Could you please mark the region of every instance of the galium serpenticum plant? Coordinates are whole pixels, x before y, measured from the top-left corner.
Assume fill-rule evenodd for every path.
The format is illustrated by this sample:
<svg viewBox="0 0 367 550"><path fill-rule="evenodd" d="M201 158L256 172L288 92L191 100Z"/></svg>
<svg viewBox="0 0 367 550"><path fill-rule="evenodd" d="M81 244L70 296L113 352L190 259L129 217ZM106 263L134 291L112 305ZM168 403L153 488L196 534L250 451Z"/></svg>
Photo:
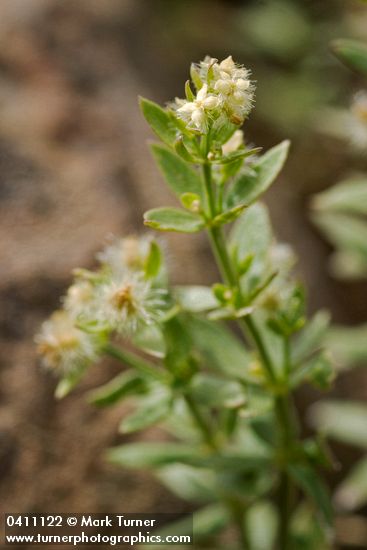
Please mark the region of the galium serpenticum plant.
<svg viewBox="0 0 367 550"><path fill-rule="evenodd" d="M331 464L321 436L303 438L293 399L295 391L306 382L327 389L334 373L322 344L329 317L321 311L310 320L306 319L304 291L292 274L295 258L289 247L275 242L266 207L258 201L280 172L289 150L287 140L264 153L247 145L241 127L254 104L254 87L249 71L229 58L220 61L207 56L201 63L191 65L191 81L185 84L185 99L177 99L166 108L141 98L142 114L162 143L153 143L152 153L169 187L181 204L181 208L160 207L145 213L145 225L156 230L207 234L221 278L214 286L170 286L160 241L148 236L129 237L113 241L98 255L99 267L96 271L78 270L59 311L45 322L36 340L45 365L62 376L56 391L58 398L67 394L97 358L106 354L122 362L125 368L122 373L89 396L92 402L103 407L133 397L134 412L123 418L119 430L124 435L159 423L169 436L164 442L141 442L124 444L108 451L109 460L124 467L153 469L161 481L181 497L195 504L194 525L195 547L256 549L329 549L332 538L332 507L319 470ZM233 523L238 529L238 543L221 540L221 532Z"/></svg>

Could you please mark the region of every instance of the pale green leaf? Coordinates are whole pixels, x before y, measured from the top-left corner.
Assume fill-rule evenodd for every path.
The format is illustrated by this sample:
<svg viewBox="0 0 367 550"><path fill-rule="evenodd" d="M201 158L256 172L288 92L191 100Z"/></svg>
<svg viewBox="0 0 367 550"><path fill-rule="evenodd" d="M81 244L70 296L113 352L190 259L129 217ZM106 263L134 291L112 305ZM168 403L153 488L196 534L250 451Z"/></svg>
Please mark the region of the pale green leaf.
<svg viewBox="0 0 367 550"><path fill-rule="evenodd" d="M88 393L88 400L89 402L99 406L104 406L111 405L130 395L136 395L143 392L146 388L146 385L142 378L131 369L120 374L106 384Z"/></svg>
<svg viewBox="0 0 367 550"><path fill-rule="evenodd" d="M124 467L136 469L143 468L155 468L174 463L195 464L200 463L201 457L201 453L191 445L176 443L160 442L162 443L139 442L135 443L127 444L112 448L107 451L107 459L111 462Z"/></svg>
<svg viewBox="0 0 367 550"><path fill-rule="evenodd" d="M223 326L216 323L197 318L190 318L187 322L187 326L197 349L202 353L211 369L216 369L230 376L237 377L244 380L252 378L249 372L249 367L252 361L251 356L242 343L229 331Z"/></svg>
<svg viewBox="0 0 367 550"><path fill-rule="evenodd" d="M187 211L169 207L163 207L150 210L144 214L144 224L154 229L162 231L167 231L189 233L199 232L204 226L203 220L199 217Z"/></svg>
<svg viewBox="0 0 367 550"><path fill-rule="evenodd" d="M345 326L332 326L328 332L326 339L326 345L331 352L338 366L344 368L360 365L363 366L363 365L367 366L367 324L349 327Z"/></svg>
<svg viewBox="0 0 367 550"><path fill-rule="evenodd" d="M160 327L156 324L151 324L143 326L132 336L132 340L135 346L142 350L153 357L164 358L166 350L165 347L165 343L162 331Z"/></svg>
<svg viewBox="0 0 367 550"><path fill-rule="evenodd" d="M306 325L305 327L298 336L292 347L292 360L294 363L298 363L306 358L311 353L323 345L326 335L330 320L330 316L328 312L324 311L319 311L314 316Z"/></svg>
<svg viewBox="0 0 367 550"><path fill-rule="evenodd" d="M312 205L315 210L326 211L330 211L349 212L357 214L367 214L367 177L356 177L341 182L318 194L313 199Z"/></svg>
<svg viewBox="0 0 367 550"><path fill-rule="evenodd" d="M246 286L246 291L250 292L263 279L264 273L268 263L268 254L273 239L270 221L267 209L264 205L257 203L248 208L235 223L230 234L230 247L235 251L239 262L250 256L254 258L253 259L247 270L246 274L242 281Z"/></svg>
<svg viewBox="0 0 367 550"><path fill-rule="evenodd" d="M358 402L330 400L317 403L311 408L311 417L312 423L331 437L348 444L367 449L367 404Z"/></svg>
<svg viewBox="0 0 367 550"><path fill-rule="evenodd" d="M170 411L171 397L167 391L161 390L159 391L152 391L150 395L145 399L141 399L136 402L136 410L124 418L120 424L119 429L120 433L130 433L145 429L158 423L165 419L168 415Z"/></svg>
<svg viewBox="0 0 367 550"><path fill-rule="evenodd" d="M202 199L202 183L199 175L197 171L189 166L188 163L165 146L158 144L153 144L152 149L153 155L164 176L167 183L173 192L179 197L184 193L193 193L199 195Z"/></svg>
<svg viewBox="0 0 367 550"><path fill-rule="evenodd" d="M326 236L330 240L333 245L342 249L350 249L367 256L367 222L362 219L346 214L337 212L328 212L316 213L314 212L312 216L313 221Z"/></svg>
<svg viewBox="0 0 367 550"><path fill-rule="evenodd" d="M337 490L335 498L337 505L344 510L352 511L367 504L367 457L365 457L354 466Z"/></svg>
<svg viewBox="0 0 367 550"><path fill-rule="evenodd" d="M251 166L251 170L245 172L239 176L230 189L226 200L227 206L231 208L240 204L250 205L260 197L270 186L279 174L286 160L290 144L289 141L284 141L268 151L256 162Z"/></svg>
<svg viewBox="0 0 367 550"><path fill-rule="evenodd" d="M194 376L188 390L199 403L204 406L220 408L236 408L244 404L246 400L244 390L241 384L235 381L230 381L208 374L202 373Z"/></svg>
<svg viewBox="0 0 367 550"><path fill-rule="evenodd" d="M151 101L141 97L139 101L142 112L147 122L158 137L168 145L173 145L176 138L177 130L171 119L170 114L157 104Z"/></svg>
<svg viewBox="0 0 367 550"><path fill-rule="evenodd" d="M267 501L259 501L250 507L246 515L246 526L250 543L251 550L269 550L274 547L277 531L277 517L276 512L272 504Z"/></svg>
<svg viewBox="0 0 367 550"><path fill-rule="evenodd" d="M216 496L216 474L212 470L201 468L195 468L191 466L180 464L172 464L161 469L156 475L163 483L167 487L176 495L188 501L205 502L213 500Z"/></svg>
<svg viewBox="0 0 367 550"><path fill-rule="evenodd" d="M190 286L179 286L175 287L174 292L179 304L185 311L194 312L198 312L207 311L218 307L218 302L213 293L211 288L202 285Z"/></svg>

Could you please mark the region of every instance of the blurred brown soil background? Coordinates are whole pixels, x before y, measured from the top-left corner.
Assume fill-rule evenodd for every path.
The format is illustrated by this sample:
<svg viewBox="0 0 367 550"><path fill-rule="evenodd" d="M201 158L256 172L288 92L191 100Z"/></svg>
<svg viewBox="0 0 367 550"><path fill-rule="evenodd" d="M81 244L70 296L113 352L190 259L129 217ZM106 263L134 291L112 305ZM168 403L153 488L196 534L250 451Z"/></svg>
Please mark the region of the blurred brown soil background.
<svg viewBox="0 0 367 550"><path fill-rule="evenodd" d="M242 53L239 37L231 28L242 2L196 1L181 2L130 0L2 0L0 7L0 327L0 495L1 512L111 511L132 512L182 510L187 508L158 485L148 473L130 473L105 464L102 456L105 447L134 438L116 436L117 425L124 411L123 405L100 411L85 403L84 391L110 378L120 367L109 360L93 368L79 388L62 402L54 401L55 378L38 368L32 337L45 317L59 305L59 298L70 282L70 272L75 266L93 267L95 254L109 234L122 235L142 230L142 213L149 207L174 203L150 157L146 141L152 137L138 110L137 94L165 102L182 93L183 83L187 76L189 63L209 53L215 56L237 55L240 61L251 66L256 79L256 57ZM332 310L335 320L352 324L367 319L366 283L338 283L328 276L326 262L330 249L309 223L307 210L310 195L336 182L349 165L341 145L301 127L292 135L293 147L287 169L266 198L279 239L291 242L300 258L299 270L307 285L311 311L323 306ZM169 259L173 282L207 283L216 279L204 237L168 236ZM287 136L285 130L268 121L255 110L247 129L248 140L267 148ZM367 374L360 371L343 375L336 384L335 395L367 399ZM301 409L319 395L310 390L299 397ZM345 467L358 456L354 451L341 449ZM144 438L156 438L160 431L151 429Z"/></svg>

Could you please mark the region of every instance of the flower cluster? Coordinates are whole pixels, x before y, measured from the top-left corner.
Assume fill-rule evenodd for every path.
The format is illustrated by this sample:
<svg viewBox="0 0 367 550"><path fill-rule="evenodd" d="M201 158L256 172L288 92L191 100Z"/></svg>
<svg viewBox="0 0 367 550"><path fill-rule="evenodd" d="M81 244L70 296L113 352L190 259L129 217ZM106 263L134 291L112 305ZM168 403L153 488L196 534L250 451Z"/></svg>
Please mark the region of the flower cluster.
<svg viewBox="0 0 367 550"><path fill-rule="evenodd" d="M192 74L194 83L197 89L197 94L184 100L180 99L176 100L176 114L186 123L188 128L206 134L214 121L227 121L240 126L252 108L254 96L254 86L250 79L250 72L242 66L235 63L230 55L220 63L216 58L207 57L198 64L192 66Z"/></svg>
<svg viewBox="0 0 367 550"><path fill-rule="evenodd" d="M96 256L101 266L94 272L81 269L75 270L75 279L62 300L63 309L55 313L42 326L36 341L45 366L66 373L74 369L79 369L96 360L107 337L112 333L122 334L128 336L135 332L142 325L150 324L158 320L165 306L167 293L166 289L157 287L157 278L146 277L145 266L150 253L152 240L147 238L128 237L124 239L115 240Z"/></svg>
<svg viewBox="0 0 367 550"><path fill-rule="evenodd" d="M38 348L38 352L42 358L42 362L45 367L66 374L83 369L98 358L101 340L97 335L89 334L81 330L76 327L74 321L65 310L57 310L48 320L44 322L39 333L35 338Z"/></svg>

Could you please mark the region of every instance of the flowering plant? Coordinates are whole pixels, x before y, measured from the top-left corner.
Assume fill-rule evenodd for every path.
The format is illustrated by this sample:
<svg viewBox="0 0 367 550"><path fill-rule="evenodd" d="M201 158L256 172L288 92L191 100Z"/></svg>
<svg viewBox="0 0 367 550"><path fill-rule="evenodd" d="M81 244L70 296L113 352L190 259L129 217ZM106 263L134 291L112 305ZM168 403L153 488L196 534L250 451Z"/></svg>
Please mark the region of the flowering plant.
<svg viewBox="0 0 367 550"><path fill-rule="evenodd" d="M123 444L108 451L109 460L124 467L154 469L160 480L181 497L195 503L194 528L196 546L215 536L211 548L220 545L220 534L231 522L238 527L239 548L264 549L327 548L331 540L332 509L325 484L318 471L332 464L322 436L303 437L293 400L294 391L306 382L326 390L333 378L333 369L322 345L329 318L324 311L307 320L304 290L292 273L295 257L288 246L275 242L266 207L258 200L280 173L290 146L286 140L263 154L246 144L241 127L254 104L254 85L247 70L229 58L222 61L209 57L191 67L191 82L185 84L186 99L177 99L165 109L147 99L140 99L143 115L162 143L152 144L152 153L168 185L183 208L162 207L145 212L145 225L156 230L186 233L206 232L222 279L212 286L171 286L160 241L150 237L130 237L110 243L98 257L100 265L96 271L78 270L61 309L44 324L36 340L45 365L58 371L62 377L56 391L59 398L67 394L99 355L110 354L128 368L106 385L93 391L90 399L100 407L130 397L134 399L135 411L121 420L120 431L124 435L159 423L174 440Z"/></svg>

